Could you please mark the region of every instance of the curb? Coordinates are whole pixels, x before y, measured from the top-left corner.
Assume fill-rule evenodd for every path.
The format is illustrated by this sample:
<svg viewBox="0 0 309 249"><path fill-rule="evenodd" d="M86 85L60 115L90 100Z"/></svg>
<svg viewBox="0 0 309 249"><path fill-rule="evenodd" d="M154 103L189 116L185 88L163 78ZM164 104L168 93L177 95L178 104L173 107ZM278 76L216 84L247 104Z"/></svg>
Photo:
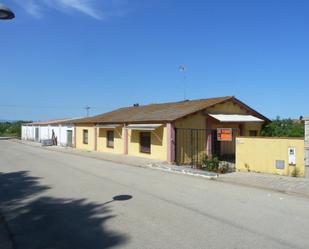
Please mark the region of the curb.
<svg viewBox="0 0 309 249"><path fill-rule="evenodd" d="M158 165L155 163L147 163L143 165L130 163L131 162L126 162L108 159L102 158L97 157L89 155L86 154L87 151L85 151L85 154L78 154L73 152L62 150L55 149L51 147L45 147L33 145L29 143L14 139L13 142L37 148L44 150L62 153L89 158L102 161L110 162L118 164L136 167L148 169L154 169L163 171L177 174L181 174L189 176L199 177L210 180L215 180L219 177L218 174L213 173L209 172L202 173L194 172L190 169L174 169L171 167Z"/></svg>

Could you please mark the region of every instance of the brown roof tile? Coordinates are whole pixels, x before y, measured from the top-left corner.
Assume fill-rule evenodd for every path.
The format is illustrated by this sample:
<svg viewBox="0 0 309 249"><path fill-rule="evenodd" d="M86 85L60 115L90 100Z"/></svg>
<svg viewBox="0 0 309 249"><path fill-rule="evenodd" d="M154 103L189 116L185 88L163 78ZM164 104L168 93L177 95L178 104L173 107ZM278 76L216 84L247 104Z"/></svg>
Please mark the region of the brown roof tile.
<svg viewBox="0 0 309 249"><path fill-rule="evenodd" d="M175 102L159 104L153 104L141 106L120 108L120 109L99 115L87 118L74 120L74 123L78 123L82 124L89 123L125 123L148 122L169 122L199 111L205 109L209 107L223 102L235 98L231 96L223 97L196 100Z"/></svg>

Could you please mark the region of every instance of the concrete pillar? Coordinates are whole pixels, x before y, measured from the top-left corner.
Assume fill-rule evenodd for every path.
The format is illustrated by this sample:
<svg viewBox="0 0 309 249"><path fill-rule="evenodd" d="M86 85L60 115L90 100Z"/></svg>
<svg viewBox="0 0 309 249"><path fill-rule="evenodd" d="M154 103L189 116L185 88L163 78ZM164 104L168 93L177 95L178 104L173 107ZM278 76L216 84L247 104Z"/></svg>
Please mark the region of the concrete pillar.
<svg viewBox="0 0 309 249"><path fill-rule="evenodd" d="M171 164L175 162L175 128L173 123L168 123L166 124L167 132L167 162Z"/></svg>
<svg viewBox="0 0 309 249"><path fill-rule="evenodd" d="M124 124L123 130L123 134L124 150L124 154L128 154L128 130Z"/></svg>
<svg viewBox="0 0 309 249"><path fill-rule="evenodd" d="M206 152L207 156L211 158L212 156L212 129L211 131L212 127L212 123L210 118L208 116L206 119L206 130L207 128L206 133Z"/></svg>
<svg viewBox="0 0 309 249"><path fill-rule="evenodd" d="M95 125L94 127L94 151L97 151L97 129L98 129Z"/></svg>
<svg viewBox="0 0 309 249"><path fill-rule="evenodd" d="M74 140L73 148L76 148L77 140L77 130L75 125L74 127L74 132L73 137L74 135L74 139L73 142Z"/></svg>

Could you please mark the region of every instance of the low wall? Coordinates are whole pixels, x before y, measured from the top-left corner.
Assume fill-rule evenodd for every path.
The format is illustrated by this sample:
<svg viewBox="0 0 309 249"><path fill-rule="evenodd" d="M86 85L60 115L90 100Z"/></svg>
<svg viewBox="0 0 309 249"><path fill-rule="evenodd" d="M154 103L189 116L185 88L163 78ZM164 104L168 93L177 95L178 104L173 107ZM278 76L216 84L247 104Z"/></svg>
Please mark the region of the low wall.
<svg viewBox="0 0 309 249"><path fill-rule="evenodd" d="M304 176L305 172L304 153L304 139L292 138L279 138L249 137L238 137L236 140L236 170L241 171L249 171L265 173L269 173L283 175L291 175L294 169L296 168L299 176ZM295 148L295 152L296 157L295 164L289 164L289 148Z"/></svg>

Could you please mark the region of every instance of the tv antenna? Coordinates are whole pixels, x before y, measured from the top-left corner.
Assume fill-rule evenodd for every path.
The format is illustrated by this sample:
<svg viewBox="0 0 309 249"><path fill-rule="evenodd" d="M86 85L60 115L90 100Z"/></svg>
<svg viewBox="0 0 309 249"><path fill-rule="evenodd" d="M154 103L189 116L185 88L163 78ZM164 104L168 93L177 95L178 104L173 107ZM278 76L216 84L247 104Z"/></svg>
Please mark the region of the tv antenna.
<svg viewBox="0 0 309 249"><path fill-rule="evenodd" d="M187 79L186 75L187 67L186 65L180 65L179 68L180 73L184 74L183 75L183 95L185 101L186 99L186 77Z"/></svg>
<svg viewBox="0 0 309 249"><path fill-rule="evenodd" d="M91 107L87 106L83 108L86 110L86 116L89 117L89 115Z"/></svg>

